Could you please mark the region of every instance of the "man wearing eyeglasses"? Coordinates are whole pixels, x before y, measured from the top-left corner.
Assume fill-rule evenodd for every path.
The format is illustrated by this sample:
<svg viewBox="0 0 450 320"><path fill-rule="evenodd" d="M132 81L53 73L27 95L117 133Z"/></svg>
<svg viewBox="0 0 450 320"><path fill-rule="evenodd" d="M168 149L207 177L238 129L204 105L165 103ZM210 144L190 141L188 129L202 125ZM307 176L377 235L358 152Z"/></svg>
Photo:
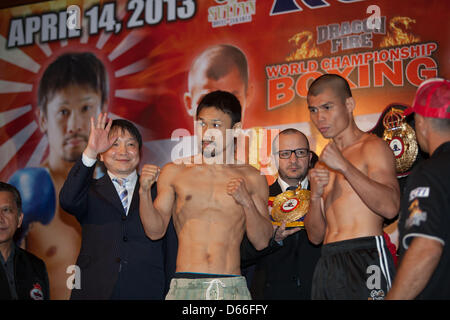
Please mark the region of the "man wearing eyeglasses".
<svg viewBox="0 0 450 320"><path fill-rule="evenodd" d="M310 163L313 154L309 149L309 143L305 135L296 129L289 128L282 131L280 133L274 140L273 145L273 153L278 169L279 176L276 183L271 186L282 192L286 191L289 187L296 188L301 185L303 189L308 189L308 183L307 175Z"/></svg>
<svg viewBox="0 0 450 320"><path fill-rule="evenodd" d="M276 251L261 258L257 262L251 286L251 292L253 299L264 299L273 300L280 299L287 300L292 299L305 300L310 299L312 278L316 263L320 256L320 246L314 245L309 241L305 230L298 228L286 229L284 224L277 233L283 239L280 246ZM269 196L275 196L289 189L296 189L299 185L303 189L309 189L307 174L312 162L316 159L315 154L309 150L309 143L307 137L296 129L291 128L281 131L274 140L272 148L274 159L278 169L278 179L269 188Z"/></svg>

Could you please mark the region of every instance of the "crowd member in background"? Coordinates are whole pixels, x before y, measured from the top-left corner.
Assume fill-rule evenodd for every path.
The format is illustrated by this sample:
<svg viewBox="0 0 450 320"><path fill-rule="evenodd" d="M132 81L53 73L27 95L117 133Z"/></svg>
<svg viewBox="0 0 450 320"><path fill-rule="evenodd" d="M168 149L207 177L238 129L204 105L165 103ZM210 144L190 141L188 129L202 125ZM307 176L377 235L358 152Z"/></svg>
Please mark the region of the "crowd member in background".
<svg viewBox="0 0 450 320"><path fill-rule="evenodd" d="M23 219L21 195L17 189L13 186L4 182L0 182L0 283L0 300L27 300L31 299L36 300L45 300L49 299L49 283L45 263L40 259L17 246L13 240L14 234L21 225Z"/></svg>
<svg viewBox="0 0 450 320"><path fill-rule="evenodd" d="M406 110L405 115L414 112L415 124L415 130L418 142L423 150L430 154L430 158L420 163L413 171L408 178L402 198L399 225L399 237L401 260L395 280L387 298L392 299L450 299L450 275L448 271L450 267L449 235L450 229L450 87L450 81L441 79L429 79L421 84L417 91L412 107Z"/></svg>

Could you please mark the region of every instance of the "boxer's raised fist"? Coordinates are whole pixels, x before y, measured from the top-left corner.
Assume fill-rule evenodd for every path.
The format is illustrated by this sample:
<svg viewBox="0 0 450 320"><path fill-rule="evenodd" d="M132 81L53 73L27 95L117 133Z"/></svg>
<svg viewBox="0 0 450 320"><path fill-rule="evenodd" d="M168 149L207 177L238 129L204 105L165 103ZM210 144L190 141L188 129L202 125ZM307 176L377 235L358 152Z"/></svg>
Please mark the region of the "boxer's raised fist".
<svg viewBox="0 0 450 320"><path fill-rule="evenodd" d="M318 198L322 196L324 192L325 187L328 185L330 178L330 173L327 169L319 168L309 169L308 178L309 179L311 186L311 198Z"/></svg>
<svg viewBox="0 0 450 320"><path fill-rule="evenodd" d="M334 170L338 171L342 173L345 169L347 164L347 160L346 160L337 146L334 142L329 142L324 148L320 156L320 161L324 163L330 168Z"/></svg>
<svg viewBox="0 0 450 320"><path fill-rule="evenodd" d="M142 169L141 175L140 178L140 188L145 191L149 191L154 182L156 181L158 177L160 172L160 168L158 166L149 164L145 164Z"/></svg>
<svg viewBox="0 0 450 320"><path fill-rule="evenodd" d="M230 179L227 185L227 193L233 197L237 203L243 206L247 205L250 203L251 199L246 187L244 178L233 178L231 179Z"/></svg>

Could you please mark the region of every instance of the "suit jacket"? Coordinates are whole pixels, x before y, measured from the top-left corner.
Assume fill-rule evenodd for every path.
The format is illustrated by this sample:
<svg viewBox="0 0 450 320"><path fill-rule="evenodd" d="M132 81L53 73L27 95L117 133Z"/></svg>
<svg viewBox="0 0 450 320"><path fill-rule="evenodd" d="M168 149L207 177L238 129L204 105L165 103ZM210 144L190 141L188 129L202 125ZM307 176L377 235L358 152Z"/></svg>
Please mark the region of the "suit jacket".
<svg viewBox="0 0 450 320"><path fill-rule="evenodd" d="M49 283L48 276L45 264L43 261L32 254L16 246L14 258L14 275L17 295L19 300L49 300ZM9 289L7 277L3 267L0 267L0 300L8 300L12 299Z"/></svg>
<svg viewBox="0 0 450 320"><path fill-rule="evenodd" d="M256 263L255 271L250 284L250 291L253 299L265 299L272 300L281 299L285 300L294 299L311 299L311 287L312 279L315 267L320 255L320 246L316 246L311 243L307 236L306 230L302 229L283 240L283 245L279 246L272 242L267 249L259 252L259 259L257 251L252 254L246 254L251 257L251 261ZM269 196L275 196L283 192L277 181L269 187ZM252 251L247 245L247 251Z"/></svg>
<svg viewBox="0 0 450 320"><path fill-rule="evenodd" d="M61 190L59 197L61 207L69 213L75 216L81 225L82 229L82 246L76 263L81 272L81 289L73 288L71 299L163 299L167 291L169 281L175 270L175 264L177 245L173 226L170 222L165 238L154 242L146 236L139 215L139 179L137 180L127 217L116 190L108 174L97 180L92 178L95 166L86 168L80 157L71 170ZM156 197L156 184L152 189L152 198Z"/></svg>

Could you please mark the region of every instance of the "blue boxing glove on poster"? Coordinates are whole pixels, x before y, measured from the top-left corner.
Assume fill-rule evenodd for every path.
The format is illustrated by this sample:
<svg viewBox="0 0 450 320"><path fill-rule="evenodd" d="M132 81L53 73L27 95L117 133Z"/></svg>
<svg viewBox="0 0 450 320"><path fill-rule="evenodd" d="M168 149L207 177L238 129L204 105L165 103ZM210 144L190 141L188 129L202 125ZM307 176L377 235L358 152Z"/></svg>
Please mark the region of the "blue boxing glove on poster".
<svg viewBox="0 0 450 320"><path fill-rule="evenodd" d="M15 172L8 182L15 186L20 192L22 199L22 210L24 214L22 225L22 229L25 234L30 223L35 222L39 222L45 225L51 222L55 214L56 200L54 185L49 173L46 168L25 168Z"/></svg>

